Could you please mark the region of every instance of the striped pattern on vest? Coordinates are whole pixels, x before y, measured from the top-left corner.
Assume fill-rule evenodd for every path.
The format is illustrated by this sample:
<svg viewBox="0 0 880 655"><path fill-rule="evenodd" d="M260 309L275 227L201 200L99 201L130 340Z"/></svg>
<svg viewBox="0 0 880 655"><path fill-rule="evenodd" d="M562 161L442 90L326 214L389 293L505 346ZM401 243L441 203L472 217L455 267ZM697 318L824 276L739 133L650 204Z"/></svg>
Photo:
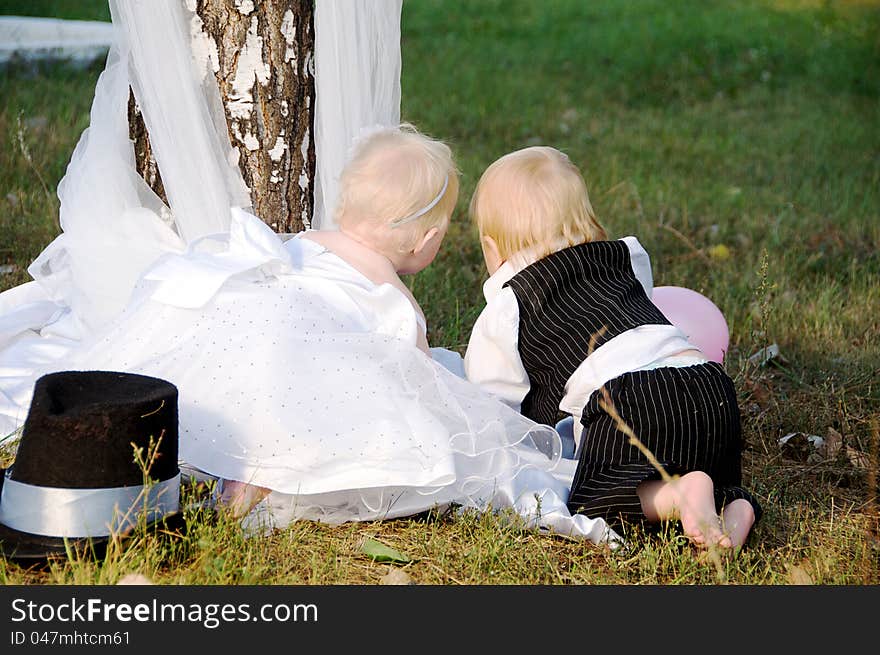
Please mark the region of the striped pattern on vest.
<svg viewBox="0 0 880 655"><path fill-rule="evenodd" d="M589 354L591 335L597 335L594 347L598 347L612 338L641 325L670 323L658 308L650 301L632 269L629 249L623 240L585 242L551 254L520 271L503 286L511 286L519 306L519 353L530 382L530 389L521 406L521 413L538 422L549 425L555 424L567 381Z"/></svg>

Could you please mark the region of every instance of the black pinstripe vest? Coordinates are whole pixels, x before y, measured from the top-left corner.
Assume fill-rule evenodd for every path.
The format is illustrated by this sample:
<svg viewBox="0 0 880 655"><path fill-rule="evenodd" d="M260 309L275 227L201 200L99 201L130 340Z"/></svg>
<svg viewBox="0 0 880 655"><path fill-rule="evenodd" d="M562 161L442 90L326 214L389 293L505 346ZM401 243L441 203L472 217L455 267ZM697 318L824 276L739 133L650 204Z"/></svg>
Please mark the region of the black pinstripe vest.
<svg viewBox="0 0 880 655"><path fill-rule="evenodd" d="M593 350L623 332L645 324L671 324L650 300L632 270L629 248L623 240L586 242L551 254L520 271L504 285L512 288L519 307L519 353L530 382L530 389L522 402L521 413L540 423L555 425L567 381L590 353L591 335L595 335Z"/></svg>

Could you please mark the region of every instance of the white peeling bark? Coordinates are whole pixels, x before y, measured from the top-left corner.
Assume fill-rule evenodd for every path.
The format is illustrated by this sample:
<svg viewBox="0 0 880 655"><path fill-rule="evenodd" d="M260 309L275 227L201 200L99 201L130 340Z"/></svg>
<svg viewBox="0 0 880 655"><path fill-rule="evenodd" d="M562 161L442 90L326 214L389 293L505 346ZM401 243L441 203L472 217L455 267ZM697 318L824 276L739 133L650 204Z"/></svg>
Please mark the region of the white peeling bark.
<svg viewBox="0 0 880 655"><path fill-rule="evenodd" d="M239 156L239 165L250 192L255 213L278 232L296 232L308 227L312 213L315 160L313 139L314 77L313 54L314 43L313 0L185 0L198 13L191 26L195 56L206 59L207 68L215 72L225 107L230 139ZM139 169L154 189L162 196L162 184L150 152L148 136L132 102L130 108L132 135L135 140Z"/></svg>

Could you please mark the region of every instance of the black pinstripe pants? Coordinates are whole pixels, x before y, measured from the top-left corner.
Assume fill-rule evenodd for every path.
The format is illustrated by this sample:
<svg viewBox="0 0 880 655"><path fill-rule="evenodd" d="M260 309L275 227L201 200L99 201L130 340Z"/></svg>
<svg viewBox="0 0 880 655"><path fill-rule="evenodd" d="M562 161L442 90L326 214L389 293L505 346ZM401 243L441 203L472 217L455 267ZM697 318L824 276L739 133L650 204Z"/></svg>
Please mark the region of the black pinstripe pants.
<svg viewBox="0 0 880 655"><path fill-rule="evenodd" d="M714 482L717 510L737 498L745 498L753 505L757 519L761 513L760 505L752 495L741 487L741 429L740 416L733 382L719 363L710 362L686 367L666 367L623 374L605 384L616 411L670 475L699 470L708 474ZM618 530L623 521L645 519L636 490L640 482L661 477L659 472L619 428L617 422L598 404L603 397L601 390L592 395L582 415L584 429L581 440L579 461L568 502L569 511L585 513L592 518L601 517Z"/></svg>

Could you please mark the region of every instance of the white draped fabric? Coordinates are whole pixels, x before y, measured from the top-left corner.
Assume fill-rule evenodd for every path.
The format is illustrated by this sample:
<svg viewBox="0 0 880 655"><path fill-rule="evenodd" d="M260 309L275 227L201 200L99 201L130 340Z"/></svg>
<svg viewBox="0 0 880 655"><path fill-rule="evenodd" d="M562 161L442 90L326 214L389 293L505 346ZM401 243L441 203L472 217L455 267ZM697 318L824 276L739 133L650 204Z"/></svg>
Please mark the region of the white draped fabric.
<svg viewBox="0 0 880 655"><path fill-rule="evenodd" d="M368 0L320 1L315 4L315 73L316 95L315 129L316 163L314 227L325 229L334 226L335 201L338 190L338 179L351 145L365 128L399 124L401 59L400 46L400 20L402 0Z"/></svg>
<svg viewBox="0 0 880 655"><path fill-rule="evenodd" d="M194 57L190 31L194 15L181 0L110 0L116 38L96 87L89 128L83 134L59 186L61 233L28 268L34 281L0 294L0 437L24 423L35 378L48 370L125 363L109 354L116 349L124 359L133 333L151 334L150 313L134 321L147 293L158 311L189 321L189 307L207 316L240 291L244 274L259 291L248 302L266 298L305 277L278 237L249 213L250 199L233 155L216 81L205 60ZM338 178L352 141L369 127L398 123L400 98L400 0L316 0L316 86L315 139L317 163L314 226L331 227ZM466 451L454 447L447 475L435 478L428 495L404 474L382 488L380 467L372 480L353 490L340 481L335 490L314 487L309 494L283 488L263 505L277 526L294 519L355 520L415 512L443 501L482 507L512 507L535 526L598 542L616 538L603 521L570 515L565 505L572 463L559 460L558 447L530 448L523 434L497 434L498 452L515 456L516 470L502 471L492 495L468 496L458 462ZM135 171L133 147L128 137L127 108L129 85L143 114L168 198L166 207ZM489 413L496 412L491 398L432 362L427 369L410 355L406 343L399 352L386 349L386 359L424 371L418 374L452 399L470 397ZM148 337L139 370L178 372L168 355L184 345L168 324L155 328L168 348L158 348ZM410 407L425 426L448 409L430 408L432 393ZM522 430L525 419L500 411L500 423ZM231 460L205 458L219 475L235 475L223 469ZM481 478L485 486L502 459L492 457ZM188 440L180 449L199 460L198 449ZM457 417L469 427L460 434L479 435L483 429ZM197 340L184 351L193 357L203 354ZM301 284L314 289L322 284L318 275ZM391 496L408 499L392 506L386 503ZM182 426L181 440L193 432L192 426ZM212 394L210 387L196 386L197 393ZM310 348L307 334L300 350Z"/></svg>

